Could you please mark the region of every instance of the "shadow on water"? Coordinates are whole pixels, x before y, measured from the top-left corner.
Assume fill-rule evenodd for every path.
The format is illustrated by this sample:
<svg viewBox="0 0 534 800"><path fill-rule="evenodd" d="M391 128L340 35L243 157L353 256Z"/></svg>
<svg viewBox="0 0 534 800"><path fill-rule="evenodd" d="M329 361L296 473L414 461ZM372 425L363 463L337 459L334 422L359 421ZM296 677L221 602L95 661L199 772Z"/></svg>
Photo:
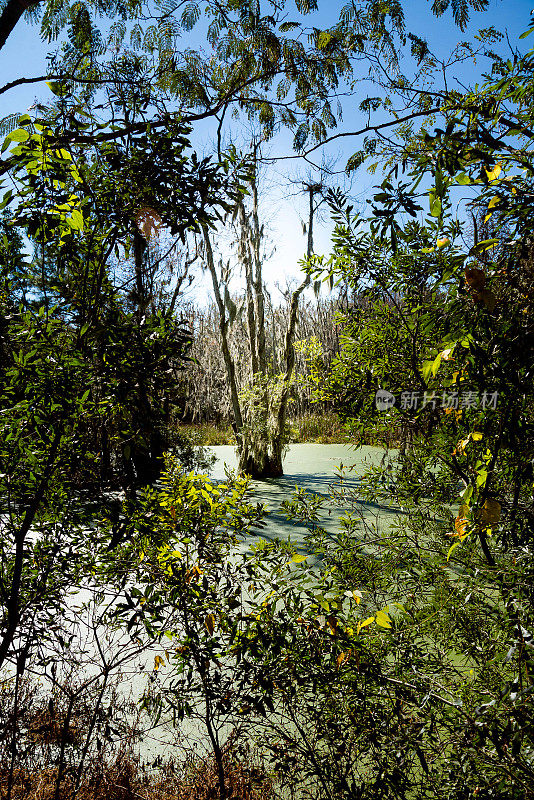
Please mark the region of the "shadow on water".
<svg viewBox="0 0 534 800"><path fill-rule="evenodd" d="M392 522L402 511L398 507L369 502L357 501L357 510L331 496L331 486L357 492L360 477L371 465L379 463L385 453L381 448L365 447L355 450L345 445L329 445L302 444L290 446L284 464L284 475L279 478L252 482L252 501L263 504L267 513L263 525L245 538L240 549L246 549L261 538L268 541L287 540L298 550L307 550L308 525L300 520L288 519L282 506L282 502L292 500L297 487L323 500L314 527L321 527L332 537L340 527L339 518L348 512L360 517L361 525L369 524L378 530L387 530ZM225 467L236 469L236 459L234 450L230 445L211 448L218 459L212 470L212 478L223 479ZM341 464L348 470L341 481L337 470Z"/></svg>

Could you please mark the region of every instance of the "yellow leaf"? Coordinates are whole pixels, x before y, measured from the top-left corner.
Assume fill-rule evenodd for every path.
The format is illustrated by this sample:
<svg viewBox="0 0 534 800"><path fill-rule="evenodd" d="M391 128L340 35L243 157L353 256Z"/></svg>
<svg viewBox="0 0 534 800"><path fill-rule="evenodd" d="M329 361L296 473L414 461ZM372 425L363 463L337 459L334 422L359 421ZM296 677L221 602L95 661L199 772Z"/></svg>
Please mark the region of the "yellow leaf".
<svg viewBox="0 0 534 800"><path fill-rule="evenodd" d="M164 664L164 660L160 655L156 655L154 659L154 668L156 671Z"/></svg>
<svg viewBox="0 0 534 800"><path fill-rule="evenodd" d="M488 178L489 181L496 180L499 176L502 171L502 168L500 164L496 164L493 170L486 170L486 174Z"/></svg>
<svg viewBox="0 0 534 800"><path fill-rule="evenodd" d="M360 623L358 623L357 629L357 633L359 633L361 629L371 624L375 621L375 617L373 616L372 616Z"/></svg>
<svg viewBox="0 0 534 800"><path fill-rule="evenodd" d="M351 652L350 654L350 650L348 653L344 652L341 652L336 659L337 669L346 661L350 658Z"/></svg>
<svg viewBox="0 0 534 800"><path fill-rule="evenodd" d="M205 617L204 623L206 628L210 634L211 635L213 634L215 625L215 618L213 614L210 614Z"/></svg>
<svg viewBox="0 0 534 800"><path fill-rule="evenodd" d="M327 618L327 622L331 635L335 636L337 632L338 620L332 615Z"/></svg>
<svg viewBox="0 0 534 800"><path fill-rule="evenodd" d="M489 210L495 207L499 202L501 198L498 196L493 196L489 202L488 206L488 210Z"/></svg>
<svg viewBox="0 0 534 800"><path fill-rule="evenodd" d="M383 611L378 611L376 614L376 622L380 627L387 628L391 628L391 619L389 615Z"/></svg>
<svg viewBox="0 0 534 800"><path fill-rule="evenodd" d="M479 432L472 432L471 437L473 440L474 441L479 441L483 438L483 434Z"/></svg>
<svg viewBox="0 0 534 800"><path fill-rule="evenodd" d="M465 449L470 440L470 436L467 437L467 438L458 442L457 447L458 452L462 455L465 454Z"/></svg>
<svg viewBox="0 0 534 800"><path fill-rule="evenodd" d="M301 563L306 560L308 556L300 554L296 554L292 557L291 561L297 564Z"/></svg>
<svg viewBox="0 0 534 800"><path fill-rule="evenodd" d="M450 243L450 239L447 237L443 237L445 238L438 239L436 243L437 248L440 249L444 247Z"/></svg>

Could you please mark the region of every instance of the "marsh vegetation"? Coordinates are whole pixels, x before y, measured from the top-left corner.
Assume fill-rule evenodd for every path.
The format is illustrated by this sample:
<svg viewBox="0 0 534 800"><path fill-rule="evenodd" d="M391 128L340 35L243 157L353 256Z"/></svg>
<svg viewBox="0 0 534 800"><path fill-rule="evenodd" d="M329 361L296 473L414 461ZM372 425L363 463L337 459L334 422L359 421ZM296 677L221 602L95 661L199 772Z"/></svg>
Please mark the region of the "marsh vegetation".
<svg viewBox="0 0 534 800"><path fill-rule="evenodd" d="M412 32L408 4L366 0L335 8L304 2L68 2L6 0L0 12L0 58L23 25L56 49L44 75L21 76L0 88L0 96L35 83L45 98L2 119L0 252L0 796L4 800L209 800L501 800L534 798L534 500L534 287L533 23L513 42L489 24L471 36L470 19L492 17L485 0L433 2L427 34L448 28L465 37L446 58L434 52L423 30ZM302 258L285 284L267 277L273 243L268 221L269 189L285 168L290 201L301 209ZM328 496L317 450L333 440L345 449ZM215 474L209 445L235 446L236 470ZM322 157L331 141L351 147L338 161ZM350 184L365 174L376 184L363 199ZM326 225L331 233L327 254L318 253L317 238ZM305 449L314 465L293 459ZM300 159L307 173L291 170Z"/></svg>

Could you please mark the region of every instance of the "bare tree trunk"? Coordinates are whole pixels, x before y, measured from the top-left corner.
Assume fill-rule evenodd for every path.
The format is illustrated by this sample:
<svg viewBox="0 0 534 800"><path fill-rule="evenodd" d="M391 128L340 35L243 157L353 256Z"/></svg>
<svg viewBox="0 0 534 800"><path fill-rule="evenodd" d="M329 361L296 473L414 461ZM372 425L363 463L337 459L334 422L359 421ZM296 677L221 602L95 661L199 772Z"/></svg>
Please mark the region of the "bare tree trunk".
<svg viewBox="0 0 534 800"><path fill-rule="evenodd" d="M258 360L258 329L260 322L257 318L256 312L257 304L255 300L253 292L254 280L252 272L252 267L249 240L247 233L248 228L245 208L242 200L239 204L239 216L241 228L239 242L239 254L245 270L246 292L247 316L251 357L251 367L253 376L260 371L264 371Z"/></svg>
<svg viewBox="0 0 534 800"><path fill-rule="evenodd" d="M267 369L266 354L265 319L265 305L262 272L261 244L262 230L259 223L258 194L257 183L254 181L252 193L253 198L252 225L250 233L251 248L254 266L254 275L253 282L256 318L256 331L257 335L256 348L258 359L258 367L260 372L265 373Z"/></svg>
<svg viewBox="0 0 534 800"><path fill-rule="evenodd" d="M279 467L282 475L283 436L287 415L287 409L295 360L294 336L297 321L300 295L310 284L312 274L308 272L305 279L293 293L291 299L289 320L285 340L285 350L284 354L285 370L282 392L276 418L273 439L273 467ZM307 258L310 259L313 253L313 230L315 185L308 185L309 203Z"/></svg>
<svg viewBox="0 0 534 800"><path fill-rule="evenodd" d="M4 604L4 630L0 639L0 669L7 658L17 633L20 621L21 611L21 595L23 588L23 580L26 538L40 508L56 464L56 459L62 435L62 428L60 424L56 430L38 486L27 507L19 529L14 532L14 561L11 573L11 587L3 586L6 597Z"/></svg>
<svg viewBox="0 0 534 800"><path fill-rule="evenodd" d="M203 225L203 235L206 253L206 261L211 275L215 298L219 314L219 326L222 344L222 349L230 390L232 406L236 428L235 432L239 448L241 443L241 433L243 426L243 418L239 400L238 391L235 373L235 365L231 356L228 341L228 322L224 304L221 294L216 271L212 247L207 227Z"/></svg>
<svg viewBox="0 0 534 800"><path fill-rule="evenodd" d="M239 257L245 271L248 345L246 349L250 351L252 377L249 384L250 396L245 407L240 403L236 365L240 364L232 357L229 334L232 318L227 316L226 309L229 300L223 296L208 229L203 226L206 262L212 278L215 300L218 311L222 353L229 386L239 458L239 470L259 479L283 475L282 461L285 444L285 432L288 404L295 364L295 351L293 343L297 322L300 296L311 282L310 273L292 295L284 344L282 388L278 403L273 397L274 383L278 381L267 363L265 320L265 289L263 285L261 248L263 231L260 225L257 182L255 176L251 179L252 201L252 213L248 215L244 204L241 200L235 211L240 230L238 235ZM307 256L311 257L313 249L314 196L321 188L316 184L309 184L307 188L309 199L309 218Z"/></svg>
<svg viewBox="0 0 534 800"><path fill-rule="evenodd" d="M153 409L147 386L145 370L139 370L137 377L138 384L136 401L132 406L132 412L137 430L140 435L139 440L132 443L130 459L135 468L136 476L135 481L140 485L150 485L158 478L163 466L163 454L165 450L164 438L157 428L157 422L154 418ZM150 302L150 290L146 287L149 279L145 256L147 248L146 241L136 228L133 232L133 244L135 275L135 286L136 318L140 327Z"/></svg>

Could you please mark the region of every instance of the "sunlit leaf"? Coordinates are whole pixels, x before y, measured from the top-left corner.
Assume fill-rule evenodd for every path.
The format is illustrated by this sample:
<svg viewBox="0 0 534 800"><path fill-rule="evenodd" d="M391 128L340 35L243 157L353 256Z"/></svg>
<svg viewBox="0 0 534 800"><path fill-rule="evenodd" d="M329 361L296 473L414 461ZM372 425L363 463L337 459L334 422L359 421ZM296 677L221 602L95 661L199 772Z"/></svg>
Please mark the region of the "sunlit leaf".
<svg viewBox="0 0 534 800"><path fill-rule="evenodd" d="M391 621L391 617L386 612L382 611L377 611L375 619L378 626L385 628L392 628Z"/></svg>
<svg viewBox="0 0 534 800"><path fill-rule="evenodd" d="M500 164L496 164L494 168L491 170L486 170L486 174L489 181L496 180L502 172L502 168Z"/></svg>
<svg viewBox="0 0 534 800"><path fill-rule="evenodd" d="M358 624L357 629L357 633L359 633L361 629L370 625L375 621L375 617L371 616L362 622Z"/></svg>
<svg viewBox="0 0 534 800"><path fill-rule="evenodd" d="M339 669L342 664L350 658L350 652L346 653L347 652L342 652L337 656L336 663L337 669Z"/></svg>

